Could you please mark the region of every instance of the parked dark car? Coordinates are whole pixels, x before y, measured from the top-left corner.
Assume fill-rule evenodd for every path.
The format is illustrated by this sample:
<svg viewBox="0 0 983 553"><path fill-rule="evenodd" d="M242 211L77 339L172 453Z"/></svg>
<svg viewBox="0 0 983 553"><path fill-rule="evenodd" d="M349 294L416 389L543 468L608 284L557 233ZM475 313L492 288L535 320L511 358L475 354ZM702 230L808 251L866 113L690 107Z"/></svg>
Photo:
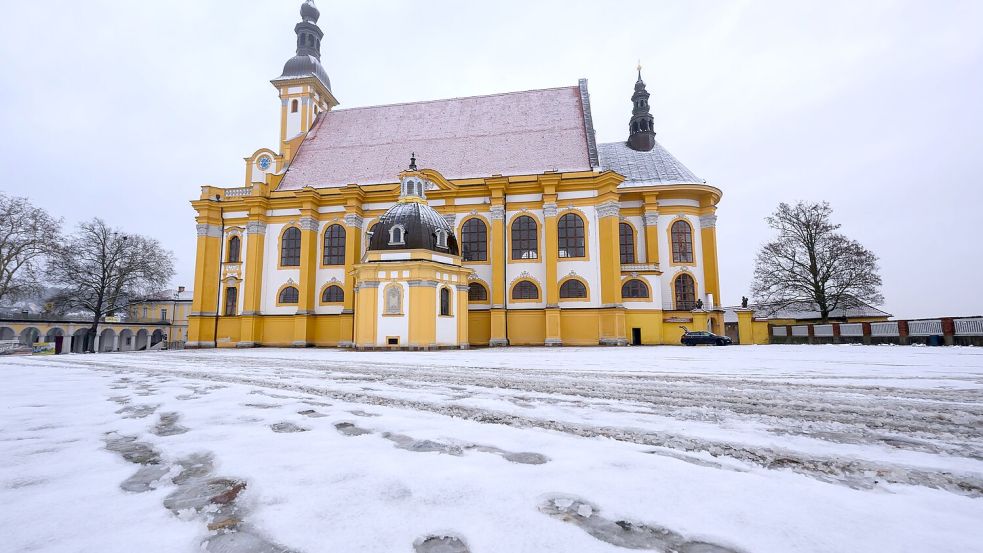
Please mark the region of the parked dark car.
<svg viewBox="0 0 983 553"><path fill-rule="evenodd" d="M732 341L730 337L717 335L707 331L686 331L681 338L681 343L688 346L693 346L701 344L722 346L731 345Z"/></svg>

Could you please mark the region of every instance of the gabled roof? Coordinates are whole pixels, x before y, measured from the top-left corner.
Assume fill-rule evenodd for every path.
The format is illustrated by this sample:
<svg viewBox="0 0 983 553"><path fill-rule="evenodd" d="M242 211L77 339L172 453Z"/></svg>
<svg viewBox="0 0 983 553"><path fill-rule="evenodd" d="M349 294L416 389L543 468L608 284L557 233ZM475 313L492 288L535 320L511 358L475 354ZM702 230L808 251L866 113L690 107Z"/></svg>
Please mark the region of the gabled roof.
<svg viewBox="0 0 983 553"><path fill-rule="evenodd" d="M618 173L626 178L620 187L675 184L704 184L704 180L698 177L664 148L657 140L652 151L634 151L625 142L603 143L597 145L601 170L610 170Z"/></svg>
<svg viewBox="0 0 983 553"><path fill-rule="evenodd" d="M575 86L433 101L333 110L320 114L288 168L277 190L296 190L305 187L340 187L351 183L366 185L396 182L398 173L406 167L411 153L415 152L421 167L435 169L448 179L535 174L551 171L566 172L592 170L593 138L585 80Z"/></svg>

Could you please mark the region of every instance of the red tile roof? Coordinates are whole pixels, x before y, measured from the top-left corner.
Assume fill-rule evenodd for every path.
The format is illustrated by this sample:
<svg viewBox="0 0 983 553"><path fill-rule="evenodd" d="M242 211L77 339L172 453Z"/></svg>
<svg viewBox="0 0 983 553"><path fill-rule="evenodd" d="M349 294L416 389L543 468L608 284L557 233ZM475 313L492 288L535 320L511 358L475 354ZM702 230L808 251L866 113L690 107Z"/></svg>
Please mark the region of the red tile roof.
<svg viewBox="0 0 983 553"><path fill-rule="evenodd" d="M497 174L506 175L537 174L553 170L563 172L591 170L588 137L594 130L588 130L580 87L567 87L432 101L335 110L321 114L290 164L278 190L294 190L306 187L337 187L352 183L363 185L397 182L396 175L407 167L411 153L416 152L419 167L435 169L449 179L485 177Z"/></svg>

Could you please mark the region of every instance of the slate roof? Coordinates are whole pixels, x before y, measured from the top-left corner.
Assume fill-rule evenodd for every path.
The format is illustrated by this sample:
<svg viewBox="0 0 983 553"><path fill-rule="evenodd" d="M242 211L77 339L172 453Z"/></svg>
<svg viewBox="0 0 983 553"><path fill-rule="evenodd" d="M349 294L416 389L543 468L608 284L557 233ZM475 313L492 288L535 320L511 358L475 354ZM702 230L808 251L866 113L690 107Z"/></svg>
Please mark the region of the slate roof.
<svg viewBox="0 0 983 553"><path fill-rule="evenodd" d="M601 169L615 171L627 179L622 183L621 188L636 186L678 184L703 184L705 181L697 176L665 149L657 140L653 149L647 152L636 151L629 148L625 142L603 143L597 145Z"/></svg>
<svg viewBox="0 0 983 553"><path fill-rule="evenodd" d="M767 305L757 305L751 304L750 308L755 309L755 317L766 317L770 319L791 319L800 321L817 320L821 319L821 313L816 305L811 309L795 309L791 308L777 309ZM829 315L829 320L836 320L860 318L887 317L892 317L893 315L868 304L863 303L851 307L834 309ZM724 315L725 322L737 322L737 316L733 308L727 308Z"/></svg>
<svg viewBox="0 0 983 553"><path fill-rule="evenodd" d="M452 99L334 110L320 114L288 168L278 190L297 190L309 185L317 188L342 186L352 183L363 185L394 183L414 151L421 167L436 169L447 179L476 178L499 174L508 175L540 174L547 171L569 172L591 170L593 135L586 95L586 84L583 80L579 86L575 86Z"/></svg>
<svg viewBox="0 0 983 553"><path fill-rule="evenodd" d="M425 204L414 202L396 203L387 211L371 229L372 233L367 250L386 250L425 249L437 252L458 255L459 251L458 244L454 232L444 218L432 208ZM405 232L402 245L389 245L390 229L397 224L403 226ZM447 248L442 249L437 247L436 232L439 228L447 232Z"/></svg>

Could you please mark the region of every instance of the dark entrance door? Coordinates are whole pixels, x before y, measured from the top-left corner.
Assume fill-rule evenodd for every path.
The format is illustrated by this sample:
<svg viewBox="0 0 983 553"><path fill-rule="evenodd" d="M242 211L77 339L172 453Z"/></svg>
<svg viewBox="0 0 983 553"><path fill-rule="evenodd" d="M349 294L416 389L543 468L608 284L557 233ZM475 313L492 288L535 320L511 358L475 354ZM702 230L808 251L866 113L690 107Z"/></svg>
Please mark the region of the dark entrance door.
<svg viewBox="0 0 983 553"><path fill-rule="evenodd" d="M641 332L641 328L632 328L631 332L632 334L631 345L641 345L642 343Z"/></svg>

